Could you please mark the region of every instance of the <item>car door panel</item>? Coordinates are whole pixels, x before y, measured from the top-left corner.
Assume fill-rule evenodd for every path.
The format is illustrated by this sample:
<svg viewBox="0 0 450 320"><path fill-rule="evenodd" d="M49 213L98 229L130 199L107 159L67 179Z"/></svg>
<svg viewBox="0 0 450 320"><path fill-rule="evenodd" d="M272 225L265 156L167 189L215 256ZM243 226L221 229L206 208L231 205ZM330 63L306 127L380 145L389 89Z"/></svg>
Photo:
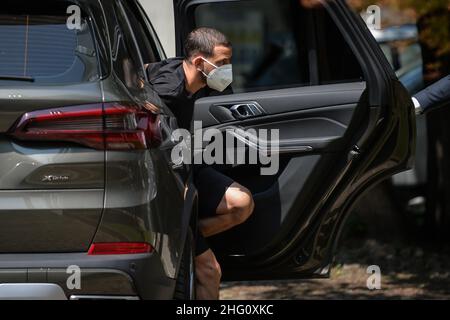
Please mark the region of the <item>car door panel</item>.
<svg viewBox="0 0 450 320"><path fill-rule="evenodd" d="M207 97L197 100L194 112L194 119L201 122L204 128L219 124L226 121L220 121L216 119L211 111L211 108L224 105L229 108L235 105L257 101L264 113L261 117L265 115L274 115L297 111L311 110L325 107L346 105L351 104L355 105L359 100L366 86L364 82L358 82L354 83L321 86L314 86L277 90L265 91L254 93L240 93L222 96ZM236 118L229 118L230 122Z"/></svg>
<svg viewBox="0 0 450 320"><path fill-rule="evenodd" d="M242 173L249 168L242 168L239 170L233 170L224 171L226 174L251 190L254 196L255 205L255 209L254 213L247 222L229 231L216 236L209 239L215 251L219 253L222 257L228 255L245 255L254 254L264 249L274 238L280 230L280 228L294 208L295 201L304 189L311 174L321 158L320 155L307 155L290 157L283 166L278 177L268 177L264 180L271 180L269 181L254 181L254 176Z"/></svg>
<svg viewBox="0 0 450 320"><path fill-rule="evenodd" d="M290 151L297 152L317 152L323 150L343 137L352 119L359 100L364 90L365 84L361 83L354 84L330 86L326 88L311 87L281 90L257 93L236 94L228 96L202 98L197 101L194 113L194 119L201 122L203 128L216 128L224 131L240 128L244 129L269 130L279 130L279 151L285 153ZM234 106L255 103L261 108L262 114L244 119L237 119L229 111L229 117L221 119L217 117L217 108L228 110ZM253 145L268 145L268 141L262 141L256 137L251 141ZM245 138L235 137L242 142ZM239 133L233 132L234 136Z"/></svg>
<svg viewBox="0 0 450 320"><path fill-rule="evenodd" d="M244 137L240 141L251 140L247 145L250 149L254 145L271 145L266 141L262 141L245 130L279 130L279 144L280 170L276 176L260 176L261 165L216 166L216 168L252 191L256 207L250 219L242 225L209 239L215 251L223 260L227 260L227 256L244 256L262 251L276 237L287 217L296 215L297 208L294 204L310 193L308 179L318 179L315 172L320 162L326 162L335 155L348 149L352 142L346 134L358 108L365 109L364 101L360 101L365 89L365 84L361 83L326 86L326 88L312 87L229 95L218 97L209 97L198 100L195 106L194 120L209 119L208 107L217 105L230 106L247 101L254 101L265 111L264 115L243 120L235 119L229 122L220 123L210 126L226 132L235 129L240 128L244 130Z"/></svg>
<svg viewBox="0 0 450 320"><path fill-rule="evenodd" d="M333 85L323 88L313 87L279 90L275 92L264 92L240 94L218 97L209 97L198 100L196 104L194 118L205 126L212 123L219 123L211 127L230 132L241 142L245 142L251 149L255 146L267 146L266 149L270 149L270 143L251 136L246 129L271 130L275 129L279 131L279 139L277 149L280 154L308 154L320 152L330 152L339 150L343 146L342 141L348 126L355 113L356 107L365 87L364 83L356 83L345 85ZM247 101L255 101L265 113L259 116L243 120L232 119L223 121L217 120L211 109L218 106L227 110L238 102L243 103ZM238 137L237 127L245 130L245 137ZM336 102L340 105L332 105Z"/></svg>

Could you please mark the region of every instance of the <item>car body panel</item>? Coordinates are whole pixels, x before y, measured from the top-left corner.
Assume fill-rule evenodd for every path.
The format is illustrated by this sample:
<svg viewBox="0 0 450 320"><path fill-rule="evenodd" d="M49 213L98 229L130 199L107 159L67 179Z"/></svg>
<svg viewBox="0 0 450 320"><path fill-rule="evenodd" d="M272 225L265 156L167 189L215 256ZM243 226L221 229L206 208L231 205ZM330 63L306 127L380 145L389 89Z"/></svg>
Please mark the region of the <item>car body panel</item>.
<svg viewBox="0 0 450 320"><path fill-rule="evenodd" d="M55 284L62 288L68 299L73 295L102 295L105 299L109 296L132 296L144 299L168 299L172 298L175 281L167 277L158 254L148 254L112 256L88 256L83 253L63 253L61 254L4 254L0 255L0 282L12 284L16 283L40 283ZM74 284L70 277L78 270L80 271L80 287L74 286L69 287L67 283Z"/></svg>
<svg viewBox="0 0 450 320"><path fill-rule="evenodd" d="M105 152L70 143L47 141L24 141L14 136L14 128L18 121L28 113L48 109L59 112L65 107L89 105L101 113L103 100L99 71L97 78L87 79L73 83L64 76L55 78L61 83L48 84L45 76L35 78L37 83L0 80L0 133L0 161L3 165L0 171L0 197L3 204L0 209L2 242L0 253L19 253L68 252L87 251L96 231L103 210L105 170ZM33 44L36 57L30 57L30 65L41 63L50 63L40 56L40 50L49 50L39 44L39 40L54 45L54 40L45 37L38 25L36 31L30 30L30 39L37 37ZM85 41L86 45L93 43L96 26L88 23L86 29L77 34L80 42ZM89 55L89 59L85 59L81 49L74 56L81 61L86 61L85 70L98 68L91 65L96 53ZM28 9L31 16L41 14L31 5ZM63 53L68 53L68 42L71 38L67 36ZM11 38L7 43L13 46L17 43ZM80 3L85 12L89 12L88 7ZM51 32L55 27L49 27L45 30ZM57 15L66 15L66 9ZM49 7L43 11L57 9ZM65 2L58 1L58 7ZM54 61L56 66L62 61Z"/></svg>
<svg viewBox="0 0 450 320"><path fill-rule="evenodd" d="M33 279L59 285L69 297L106 296L137 297L148 299L172 298L185 240L190 226L195 220L197 194L187 167L172 166L170 155L175 143L171 141L171 131L175 129L172 113L160 102L155 93L148 85L136 86L131 82L121 80L120 75L126 65L117 59L117 50L125 50L124 41L128 47L135 38L129 36L124 40L124 28L129 28L129 24L119 26L116 15L125 14L122 7L127 3L118 1L74 1L90 16L99 60L99 81L80 84L41 86L29 84L0 87L0 98L7 103L2 110L2 131L9 131L25 112L96 103L101 110L103 103L130 103L143 107L149 102L159 106L159 117L164 136L159 147L131 152L123 151L100 151L65 142L18 141L6 135L2 136L1 145L5 163L0 188L0 202L4 203L2 215L7 223L3 223L0 263L2 282L22 282ZM152 253L147 255L89 256L86 251L93 242L145 242L152 245ZM66 291L67 269L71 264L81 268L84 286L82 290ZM164 59L164 53L148 20L136 3L135 12L144 22L155 48L156 60ZM134 48L127 47L135 57L140 55ZM25 274L24 280L13 275Z"/></svg>

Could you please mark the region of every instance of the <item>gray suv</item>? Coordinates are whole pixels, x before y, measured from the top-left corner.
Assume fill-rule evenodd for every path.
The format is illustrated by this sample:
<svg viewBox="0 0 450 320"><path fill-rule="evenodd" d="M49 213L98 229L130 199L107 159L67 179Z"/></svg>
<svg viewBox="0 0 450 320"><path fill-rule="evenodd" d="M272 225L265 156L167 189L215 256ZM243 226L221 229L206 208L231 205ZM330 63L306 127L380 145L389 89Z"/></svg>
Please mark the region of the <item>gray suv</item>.
<svg viewBox="0 0 450 320"><path fill-rule="evenodd" d="M197 219L197 193L192 180L192 167L173 160L171 154L176 142L171 136L178 122L148 84L144 65L159 61L165 56L151 23L137 0L50 0L35 2L2 0L0 17L0 298L25 299L191 299L195 297L194 241ZM196 102L193 120L202 121L204 128L278 129L280 134L280 167L277 175L260 176L261 165L217 166L220 170L251 190L256 204L254 215L244 224L209 240L222 266L225 280L248 280L327 277L341 230L352 205L364 191L376 183L410 167L415 149L415 117L409 94L400 83L362 20L341 1L255 0L244 1L174 0L178 55L183 53L183 39L195 26L217 27L229 36L235 46L233 94L205 97ZM257 105L259 112L235 114L236 106ZM256 142L242 137L249 149Z"/></svg>

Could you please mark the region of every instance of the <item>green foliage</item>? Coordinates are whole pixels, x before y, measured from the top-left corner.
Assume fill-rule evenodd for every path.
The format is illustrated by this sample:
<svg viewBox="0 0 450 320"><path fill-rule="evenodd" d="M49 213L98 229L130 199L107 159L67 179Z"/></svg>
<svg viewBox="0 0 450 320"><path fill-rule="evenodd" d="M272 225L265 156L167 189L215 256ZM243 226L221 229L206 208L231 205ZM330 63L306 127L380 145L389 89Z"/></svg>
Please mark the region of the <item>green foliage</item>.
<svg viewBox="0 0 450 320"><path fill-rule="evenodd" d="M450 1L448 0L403 0L399 1L395 1L393 2L398 2L400 8L406 9L411 8L415 9L419 16L423 15L436 10L443 9L448 9L450 6Z"/></svg>
<svg viewBox="0 0 450 320"><path fill-rule="evenodd" d="M419 18L423 16L429 15L425 22L424 28L420 35L421 42L427 44L428 47L436 50L436 57L439 61L440 58L450 54L450 0L401 0L401 8L412 8L416 11ZM434 66L438 69L439 69L439 66Z"/></svg>

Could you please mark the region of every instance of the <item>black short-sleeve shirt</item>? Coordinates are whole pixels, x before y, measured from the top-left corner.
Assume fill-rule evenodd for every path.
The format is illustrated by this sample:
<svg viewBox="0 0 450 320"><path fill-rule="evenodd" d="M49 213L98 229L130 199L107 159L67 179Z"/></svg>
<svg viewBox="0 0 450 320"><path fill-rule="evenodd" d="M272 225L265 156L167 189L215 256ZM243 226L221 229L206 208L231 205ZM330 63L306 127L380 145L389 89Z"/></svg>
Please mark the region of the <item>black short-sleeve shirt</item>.
<svg viewBox="0 0 450 320"><path fill-rule="evenodd" d="M192 120L195 101L200 98L208 95L210 90L207 88L202 89L193 95L186 90L185 80L186 81L183 65L183 58L172 58L161 62L150 64L147 70L149 82L160 97L173 113L178 121L179 127L190 130Z"/></svg>

